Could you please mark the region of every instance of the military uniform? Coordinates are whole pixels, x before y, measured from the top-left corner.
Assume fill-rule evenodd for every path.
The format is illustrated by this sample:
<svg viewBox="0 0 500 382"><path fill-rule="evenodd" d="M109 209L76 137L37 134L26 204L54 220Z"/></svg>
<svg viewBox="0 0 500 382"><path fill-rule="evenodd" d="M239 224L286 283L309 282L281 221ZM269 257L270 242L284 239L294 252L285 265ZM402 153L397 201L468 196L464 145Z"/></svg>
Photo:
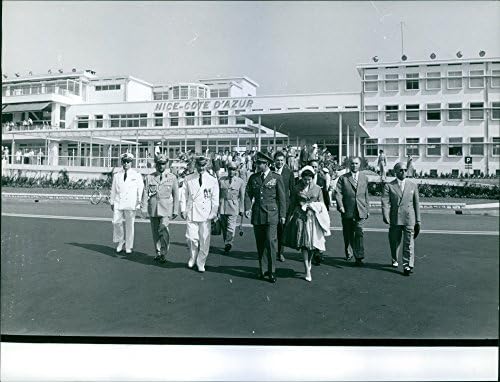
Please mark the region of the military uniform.
<svg viewBox="0 0 500 382"><path fill-rule="evenodd" d="M286 217L286 199L284 187L281 176L268 169L265 173L255 173L250 177L246 187L245 204L245 211L251 210L251 222L254 227L260 271L261 276L265 274L262 261L265 251L267 258L267 271L272 279L275 272L275 267L277 247L277 226L280 220ZM268 158L265 154L258 153L263 157Z"/></svg>
<svg viewBox="0 0 500 382"><path fill-rule="evenodd" d="M196 262L199 271L203 272L209 250L211 233L211 220L215 218L217 214L219 205L219 187L217 179L206 171L201 174L197 172L186 177L184 182L183 189L184 194L180 207L182 212L186 218L186 237L190 254L188 265L191 269ZM206 159L204 162L206 166Z"/></svg>
<svg viewBox="0 0 500 382"><path fill-rule="evenodd" d="M219 212L224 242L225 246L232 245L237 223L238 215L242 215L244 211L245 188L245 184L243 180L236 176L231 178L228 176L224 176L219 180L220 192Z"/></svg>
<svg viewBox="0 0 500 382"><path fill-rule="evenodd" d="M169 222L173 215L178 215L179 207L179 190L177 178L167 170L162 173L158 171L146 176L142 204L143 208L142 212L148 214L150 221L155 248L157 256L161 255L166 256L168 252L170 240L169 232L168 228Z"/></svg>

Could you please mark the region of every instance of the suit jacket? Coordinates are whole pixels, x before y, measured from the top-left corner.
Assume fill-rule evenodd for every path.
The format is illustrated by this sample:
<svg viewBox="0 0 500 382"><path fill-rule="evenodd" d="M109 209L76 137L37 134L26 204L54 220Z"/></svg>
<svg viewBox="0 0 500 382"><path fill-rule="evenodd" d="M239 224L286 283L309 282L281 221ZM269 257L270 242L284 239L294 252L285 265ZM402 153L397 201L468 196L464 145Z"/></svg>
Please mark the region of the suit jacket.
<svg viewBox="0 0 500 382"><path fill-rule="evenodd" d="M295 180L294 175L290 169L287 165L284 165L281 171L281 175L284 186L285 195L286 201L286 209L287 209L290 202L290 198L292 193L293 193L295 186Z"/></svg>
<svg viewBox="0 0 500 382"><path fill-rule="evenodd" d="M421 221L420 216L420 212L418 186L407 179L405 181L404 191L402 192L397 180L397 178L391 182L385 184L382 199L382 212L385 219L392 225L396 225L413 226Z"/></svg>
<svg viewBox="0 0 500 382"><path fill-rule="evenodd" d="M156 171L151 174L147 175L145 179L145 184L142 201L143 209L147 204L147 212L150 217L170 217L174 214L179 214L179 191L178 182L176 176L169 172L165 171L162 175L162 179L160 181L160 173Z"/></svg>
<svg viewBox="0 0 500 382"><path fill-rule="evenodd" d="M244 213L245 185L244 181L240 178L235 176L230 181L228 176L223 176L219 181L220 190L219 203L219 213L221 214L237 216L240 213Z"/></svg>
<svg viewBox="0 0 500 382"><path fill-rule="evenodd" d="M130 168L127 172L127 179L124 181L124 171L122 170L115 173L113 177L110 198L110 204L119 210L135 210L141 202L143 193L144 185L142 175Z"/></svg>
<svg viewBox="0 0 500 382"><path fill-rule="evenodd" d="M323 194L321 189L317 184L312 184L310 188L306 193L302 188L301 180L299 182L293 190L288 211L288 215L292 214L296 208L301 207L303 203L319 202L323 203L324 202L323 198Z"/></svg>
<svg viewBox="0 0 500 382"><path fill-rule="evenodd" d="M245 201L245 210L252 209L251 223L255 225L274 224L278 224L280 218L286 218L286 197L282 177L270 170L263 182L261 178L261 173L252 174L246 186Z"/></svg>
<svg viewBox="0 0 500 382"><path fill-rule="evenodd" d="M326 179L322 176L318 174L316 182L317 185L321 188L323 196L323 200L325 204L328 211L329 211L330 205L331 204L329 192L328 193L329 186L327 183Z"/></svg>
<svg viewBox="0 0 500 382"><path fill-rule="evenodd" d="M187 221L198 222L202 222L213 219L217 214L219 203L219 187L217 179L205 171L202 176L202 186L199 185L199 175L196 171L196 173L188 175L185 179L183 187L184 195L181 199L181 205L180 203L181 212L187 212Z"/></svg>
<svg viewBox="0 0 500 382"><path fill-rule="evenodd" d="M345 211L342 215L342 218L353 218L355 215L355 211L357 210L359 218L367 218L369 209L368 192L368 179L366 175L360 172L359 171L357 188L354 188L354 181L351 171L339 177L337 184L335 199L337 204L337 209L340 213L341 208L343 207Z"/></svg>

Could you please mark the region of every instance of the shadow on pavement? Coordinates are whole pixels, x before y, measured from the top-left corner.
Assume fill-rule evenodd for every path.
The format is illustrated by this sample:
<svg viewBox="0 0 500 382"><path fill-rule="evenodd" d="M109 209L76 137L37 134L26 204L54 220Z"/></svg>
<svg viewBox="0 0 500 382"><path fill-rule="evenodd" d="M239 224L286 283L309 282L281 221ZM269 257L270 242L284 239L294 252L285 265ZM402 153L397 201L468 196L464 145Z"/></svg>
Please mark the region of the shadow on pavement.
<svg viewBox="0 0 500 382"><path fill-rule="evenodd" d="M370 269L379 270L391 273L401 274L403 273L394 268L389 264L371 263L365 261L362 266L358 266L353 259L347 262L344 257L326 257L322 263L322 264L338 268L342 268L346 267L351 268L357 268L361 269L366 268Z"/></svg>
<svg viewBox="0 0 500 382"><path fill-rule="evenodd" d="M118 254L116 253L115 248L107 246L97 244L85 243L78 243L72 242L67 244L82 248L106 255L115 258L123 259L145 265L155 266L163 268L185 268L187 267L186 263L176 263L167 258L167 263L163 264L157 263L153 261L153 257L149 255L142 252L137 252L135 251L130 254L125 254L125 252Z"/></svg>
<svg viewBox="0 0 500 382"><path fill-rule="evenodd" d="M258 265L257 261L255 267L243 266L206 266L206 273L217 273L229 275L236 277L238 277L257 280L261 281L258 276ZM301 278L303 274L298 273L291 269L283 268L276 268L276 276L278 279L293 278ZM267 278L266 280L262 280L263 282L267 282Z"/></svg>

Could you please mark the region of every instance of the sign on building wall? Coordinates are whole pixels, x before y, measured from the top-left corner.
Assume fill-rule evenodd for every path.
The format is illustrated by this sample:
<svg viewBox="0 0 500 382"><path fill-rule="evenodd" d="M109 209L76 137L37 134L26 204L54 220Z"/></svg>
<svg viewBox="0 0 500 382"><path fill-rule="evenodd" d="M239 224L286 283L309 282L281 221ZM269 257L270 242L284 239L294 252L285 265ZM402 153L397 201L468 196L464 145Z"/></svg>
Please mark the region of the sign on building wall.
<svg viewBox="0 0 500 382"><path fill-rule="evenodd" d="M180 101L158 102L155 106L155 112L162 111L187 110L201 110L234 109L247 109L252 107L254 101L251 99L245 98L243 99L210 100L194 100Z"/></svg>

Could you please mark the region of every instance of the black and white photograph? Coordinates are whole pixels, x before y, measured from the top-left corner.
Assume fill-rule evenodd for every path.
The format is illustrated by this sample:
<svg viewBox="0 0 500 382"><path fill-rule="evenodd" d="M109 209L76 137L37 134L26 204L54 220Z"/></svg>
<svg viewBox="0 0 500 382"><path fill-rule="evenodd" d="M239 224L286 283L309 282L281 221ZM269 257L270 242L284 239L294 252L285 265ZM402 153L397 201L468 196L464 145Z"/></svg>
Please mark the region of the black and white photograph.
<svg viewBox="0 0 500 382"><path fill-rule="evenodd" d="M499 317L500 82L500 7L499 1L17 1L2 1L1 325L2 380L77 380L497 380Z"/></svg>

